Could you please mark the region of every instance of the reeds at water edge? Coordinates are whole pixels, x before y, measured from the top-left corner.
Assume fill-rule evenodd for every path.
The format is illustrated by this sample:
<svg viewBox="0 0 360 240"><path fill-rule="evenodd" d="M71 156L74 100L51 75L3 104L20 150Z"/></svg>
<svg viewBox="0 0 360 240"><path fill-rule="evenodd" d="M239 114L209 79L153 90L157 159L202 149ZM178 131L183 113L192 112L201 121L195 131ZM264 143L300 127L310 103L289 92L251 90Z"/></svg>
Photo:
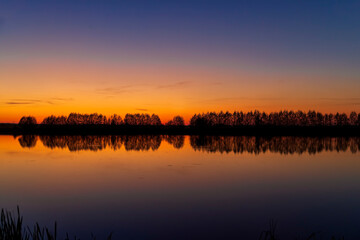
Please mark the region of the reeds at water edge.
<svg viewBox="0 0 360 240"><path fill-rule="evenodd" d="M42 227L36 222L32 228L28 226L24 226L23 222L23 218L20 213L19 207L17 207L17 214L14 216L10 211L2 209L0 216L0 240L54 240L61 239L57 237L58 233L57 228L57 224L55 221L53 231L47 227ZM258 240L281 240L277 236L276 231L277 225L274 220L270 220L269 229L261 232ZM319 239L319 234L313 232L305 238L296 238L294 239L314 240ZM67 232L64 240L79 240L81 239L75 236L70 238ZM338 238L333 236L330 240L344 240L344 237ZM94 240L98 239L92 233L88 239ZM106 240L112 240L112 233L110 233Z"/></svg>
<svg viewBox="0 0 360 240"><path fill-rule="evenodd" d="M57 222L54 223L54 228L55 229L51 230L47 227L42 227L36 222L32 228L28 226L24 226L23 222L23 218L20 213L19 207L17 207L17 213L15 216L9 211L2 209L0 216L0 240L57 240L57 234L58 236L57 227ZM67 232L64 240L81 240L75 236L70 238ZM112 232L107 238L107 240L112 240ZM90 239L95 240L97 239L92 233Z"/></svg>

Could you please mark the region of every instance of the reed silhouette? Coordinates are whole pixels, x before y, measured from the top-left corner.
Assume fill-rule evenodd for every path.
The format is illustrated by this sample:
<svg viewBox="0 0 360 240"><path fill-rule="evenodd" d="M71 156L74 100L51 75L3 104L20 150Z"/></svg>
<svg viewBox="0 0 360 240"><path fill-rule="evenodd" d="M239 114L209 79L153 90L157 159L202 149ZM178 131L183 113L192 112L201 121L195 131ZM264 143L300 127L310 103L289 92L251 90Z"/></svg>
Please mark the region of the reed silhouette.
<svg viewBox="0 0 360 240"><path fill-rule="evenodd" d="M46 227L42 227L36 222L32 228L23 224L23 217L20 213L19 206L17 209L17 213L15 216L9 211L2 209L0 216L0 240L54 240L58 239L57 223L55 222L53 230ZM271 220L268 229L261 232L259 240L277 240L281 239L276 234L277 225L275 221ZM304 239L308 240L315 240L319 234L312 232L309 236ZM81 240L75 236L70 238L67 232L64 240ZM344 237L336 238L333 236L330 240L344 240ZM91 233L89 239L96 240L97 238ZM113 235L111 232L106 239L111 240Z"/></svg>
<svg viewBox="0 0 360 240"><path fill-rule="evenodd" d="M360 151L360 137L304 137L286 136L266 137L244 136L200 136L190 136L190 145L196 151L227 153L246 153L259 154L268 152L284 154L304 154L302 153L314 154L326 151L344 152L349 151L353 153ZM18 138L20 145L24 148L30 148L35 146L39 137L44 146L52 149L56 148L67 149L70 151L79 151L83 150L98 151L108 148L116 151L123 147L127 151L156 151L160 146L162 141L166 141L175 148L179 149L183 147L185 136L181 135L132 135L80 136L64 136L42 135L38 136L30 135L23 135Z"/></svg>
<svg viewBox="0 0 360 240"><path fill-rule="evenodd" d="M33 227L28 226L24 226L23 222L23 218L20 213L19 207L17 207L17 213L15 216L9 211L2 209L0 216L0 240L56 240L58 235L57 228L57 223L55 222L53 231L46 227L42 227L36 222ZM81 240L75 236L70 238L67 233L64 240ZM96 238L92 233L89 239L96 240ZM112 236L112 232L107 238L107 240L111 240Z"/></svg>
<svg viewBox="0 0 360 240"><path fill-rule="evenodd" d="M277 225L276 221L272 220L270 220L268 229L261 232L259 239L260 240L280 240L280 236L279 238L276 232L277 232ZM310 240L323 239L320 232L313 232L309 234L304 238L295 238L295 240L302 240L300 239L306 240ZM331 240L344 240L345 238L343 236L339 238L336 238L334 235L333 237L332 235Z"/></svg>

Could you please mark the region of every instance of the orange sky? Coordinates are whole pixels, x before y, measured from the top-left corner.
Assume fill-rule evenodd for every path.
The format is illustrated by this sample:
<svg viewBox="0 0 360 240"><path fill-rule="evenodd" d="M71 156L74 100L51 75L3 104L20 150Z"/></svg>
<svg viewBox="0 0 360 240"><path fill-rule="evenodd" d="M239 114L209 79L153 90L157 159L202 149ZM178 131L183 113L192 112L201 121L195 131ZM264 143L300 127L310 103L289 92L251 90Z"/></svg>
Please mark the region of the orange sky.
<svg viewBox="0 0 360 240"><path fill-rule="evenodd" d="M0 98L0 122L16 122L24 115L33 115L40 120L47 115L67 115L71 112L89 113L96 112L108 115L116 113L123 116L127 113L158 113L164 122L178 114L182 115L187 121L195 113L210 111L231 111L238 110L247 111L257 109L261 111L298 110L316 110L324 112L341 112L360 111L360 101L358 94L360 83L356 78L350 76L346 77L353 85L345 85L340 81L336 81L340 76L321 73L298 73L258 72L249 70L225 68L212 68L204 66L195 66L148 63L140 65L129 63L107 62L84 60L79 62L66 59L36 59L38 60L2 61L0 67L0 78L2 82Z"/></svg>
<svg viewBox="0 0 360 240"><path fill-rule="evenodd" d="M324 112L341 112L360 111L360 101L358 94L360 87L360 82L350 76L346 77L314 72L303 73L259 71L229 68L181 65L161 63L141 63L103 62L95 60L87 60L77 61L69 59L31 59L18 61L0 61L0 78L2 83L0 93L0 122L16 122L24 115L34 115L39 120L48 115L67 115L71 112L89 113L96 112L108 115L116 113L123 116L127 113L154 113L159 114L164 123L175 115L180 114L188 121L192 114L209 111L232 111L237 110L248 111L256 109L261 111L298 110L316 110ZM345 85L340 81L336 81L340 77L354 85Z"/></svg>

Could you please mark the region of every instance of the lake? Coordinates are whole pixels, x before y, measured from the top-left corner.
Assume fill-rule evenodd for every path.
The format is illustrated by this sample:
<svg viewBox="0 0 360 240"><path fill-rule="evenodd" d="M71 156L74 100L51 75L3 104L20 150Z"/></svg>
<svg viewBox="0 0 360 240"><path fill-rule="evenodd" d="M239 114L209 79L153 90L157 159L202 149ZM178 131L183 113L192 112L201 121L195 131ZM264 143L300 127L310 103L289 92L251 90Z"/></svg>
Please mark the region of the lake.
<svg viewBox="0 0 360 240"><path fill-rule="evenodd" d="M114 239L258 239L262 231L268 229L270 221L277 222L276 233L281 239L307 238L313 232L324 239L343 236L347 239L360 239L360 138L255 137L192 136L0 136L0 207L13 211L19 205L26 224L38 223L52 227L56 220L61 237L67 232L85 239L92 233L103 239L112 231Z"/></svg>

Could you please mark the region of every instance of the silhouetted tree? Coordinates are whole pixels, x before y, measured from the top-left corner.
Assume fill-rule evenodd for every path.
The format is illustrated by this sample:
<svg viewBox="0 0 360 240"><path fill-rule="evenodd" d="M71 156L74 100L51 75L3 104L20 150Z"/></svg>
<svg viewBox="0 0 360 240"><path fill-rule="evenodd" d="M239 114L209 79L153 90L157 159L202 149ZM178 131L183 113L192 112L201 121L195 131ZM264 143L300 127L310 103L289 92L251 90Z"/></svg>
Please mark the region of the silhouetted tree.
<svg viewBox="0 0 360 240"><path fill-rule="evenodd" d="M185 125L184 120L181 116L175 116L174 118L166 123L167 126L183 126Z"/></svg>
<svg viewBox="0 0 360 240"><path fill-rule="evenodd" d="M44 119L41 124L50 125L63 125L67 124L67 118L65 116L61 116L57 117L52 115L51 116L44 118Z"/></svg>
<svg viewBox="0 0 360 240"><path fill-rule="evenodd" d="M36 118L32 116L25 116L21 118L18 124L24 126L36 125L37 123Z"/></svg>
<svg viewBox="0 0 360 240"><path fill-rule="evenodd" d="M341 114L337 113L336 115L328 114L323 115L322 113L314 111L310 111L307 113L300 111L295 112L286 110L278 112L271 112L268 116L265 112L261 113L256 110L252 112L243 113L243 112L226 113L222 112L217 113L211 112L199 114L195 114L190 120L190 125L196 127L230 126L336 126L359 125L358 115L354 112L352 113L349 119L345 113Z"/></svg>
<svg viewBox="0 0 360 240"><path fill-rule="evenodd" d="M110 116L109 121L110 119L110 124L113 125L119 125L123 124L123 121L120 115L119 117L117 114L113 114L115 115Z"/></svg>
<svg viewBox="0 0 360 240"><path fill-rule="evenodd" d="M162 125L161 121L158 115L152 114L151 119L151 125L155 126L159 126Z"/></svg>
<svg viewBox="0 0 360 240"><path fill-rule="evenodd" d="M349 119L349 121L350 125L354 125L353 126L358 124L358 117L356 113L357 112L351 112Z"/></svg>
<svg viewBox="0 0 360 240"><path fill-rule="evenodd" d="M161 124L160 118L156 115L152 114L154 115L151 117L147 114L140 114L136 113L138 114L126 114L124 121L124 122L126 125L139 126L147 126Z"/></svg>

